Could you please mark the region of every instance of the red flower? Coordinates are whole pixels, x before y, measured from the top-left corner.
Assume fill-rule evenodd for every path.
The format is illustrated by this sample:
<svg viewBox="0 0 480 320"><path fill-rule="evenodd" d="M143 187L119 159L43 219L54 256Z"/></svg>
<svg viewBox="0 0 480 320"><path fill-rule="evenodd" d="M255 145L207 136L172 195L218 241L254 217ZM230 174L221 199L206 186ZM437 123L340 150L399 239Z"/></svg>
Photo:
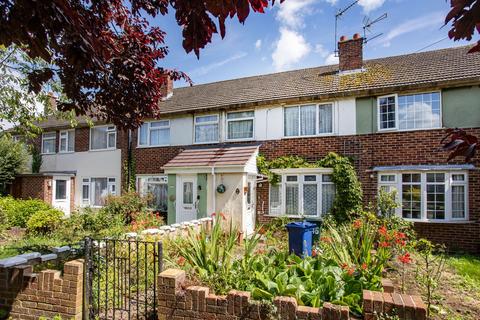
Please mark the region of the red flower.
<svg viewBox="0 0 480 320"><path fill-rule="evenodd" d="M316 257L318 254L317 249L312 249L312 257Z"/></svg>
<svg viewBox="0 0 480 320"><path fill-rule="evenodd" d="M398 240L404 239L406 238L406 234L401 232L395 231L394 234L395 238Z"/></svg>
<svg viewBox="0 0 480 320"><path fill-rule="evenodd" d="M349 267L347 272L349 276L352 276L353 275L355 271L354 267Z"/></svg>
<svg viewBox="0 0 480 320"><path fill-rule="evenodd" d="M362 270L366 270L367 268L367 264L365 263L364 262L361 266Z"/></svg>
<svg viewBox="0 0 480 320"><path fill-rule="evenodd" d="M412 260L409 253L407 252L403 255L398 256L398 260L403 264L408 264L412 262Z"/></svg>
<svg viewBox="0 0 480 320"><path fill-rule="evenodd" d="M322 236L320 240L323 242L328 243L332 243L332 238L330 237L324 236L323 238Z"/></svg>
<svg viewBox="0 0 480 320"><path fill-rule="evenodd" d="M389 233L388 232L386 226L382 225L384 226L380 227L378 231L380 235L385 236Z"/></svg>
<svg viewBox="0 0 480 320"><path fill-rule="evenodd" d="M383 248L390 247L390 243L386 241L383 241L379 243L379 246Z"/></svg>
<svg viewBox="0 0 480 320"><path fill-rule="evenodd" d="M341 266L342 269L344 270L348 268L348 264L346 263L342 263Z"/></svg>
<svg viewBox="0 0 480 320"><path fill-rule="evenodd" d="M177 261L177 264L181 266L183 266L185 264L186 260L183 256L180 256Z"/></svg>
<svg viewBox="0 0 480 320"><path fill-rule="evenodd" d="M362 221L359 219L358 219L354 221L353 224L354 229L359 229L362 225Z"/></svg>
<svg viewBox="0 0 480 320"><path fill-rule="evenodd" d="M397 239L396 242L398 245L402 246L402 247L406 245L406 241L401 239Z"/></svg>

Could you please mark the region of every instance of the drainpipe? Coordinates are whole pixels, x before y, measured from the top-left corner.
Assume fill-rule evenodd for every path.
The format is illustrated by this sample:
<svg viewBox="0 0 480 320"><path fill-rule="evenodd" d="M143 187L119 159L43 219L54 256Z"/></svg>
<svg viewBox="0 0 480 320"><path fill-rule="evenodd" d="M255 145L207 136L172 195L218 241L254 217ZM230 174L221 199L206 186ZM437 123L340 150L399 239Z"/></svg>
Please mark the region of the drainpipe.
<svg viewBox="0 0 480 320"><path fill-rule="evenodd" d="M216 214L216 180L215 167L212 166L211 168L212 180L213 185L212 192L212 198L213 210Z"/></svg>
<svg viewBox="0 0 480 320"><path fill-rule="evenodd" d="M132 133L131 129L128 129L128 133L127 152L127 191L131 191L130 188L132 186L130 186L132 170Z"/></svg>

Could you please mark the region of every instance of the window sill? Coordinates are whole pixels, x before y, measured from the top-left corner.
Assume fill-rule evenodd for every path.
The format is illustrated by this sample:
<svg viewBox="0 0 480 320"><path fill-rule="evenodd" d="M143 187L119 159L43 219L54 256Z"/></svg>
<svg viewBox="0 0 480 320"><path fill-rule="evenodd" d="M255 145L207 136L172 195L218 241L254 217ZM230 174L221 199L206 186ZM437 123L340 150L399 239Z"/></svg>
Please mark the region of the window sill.
<svg viewBox="0 0 480 320"><path fill-rule="evenodd" d="M57 153L62 154L71 154L76 152L74 151L60 151Z"/></svg>
<svg viewBox="0 0 480 320"><path fill-rule="evenodd" d="M337 135L337 134L333 132L331 133L325 133L313 135L309 135L291 136L283 136L282 139L290 139L307 138L325 137L329 137Z"/></svg>
<svg viewBox="0 0 480 320"><path fill-rule="evenodd" d="M108 148L104 149L89 149L89 152L94 152L109 151L114 151L118 149L116 148Z"/></svg>
<svg viewBox="0 0 480 320"><path fill-rule="evenodd" d="M164 145L147 146L143 146L137 145L136 148L139 149L147 149L154 148L169 147L173 145L170 144L166 144Z"/></svg>
<svg viewBox="0 0 480 320"><path fill-rule="evenodd" d="M425 131L440 130L445 129L444 127L440 126L441 127L427 128L409 129L396 129L398 128L390 129L379 129L374 133L385 133L404 132L410 132L421 131Z"/></svg>

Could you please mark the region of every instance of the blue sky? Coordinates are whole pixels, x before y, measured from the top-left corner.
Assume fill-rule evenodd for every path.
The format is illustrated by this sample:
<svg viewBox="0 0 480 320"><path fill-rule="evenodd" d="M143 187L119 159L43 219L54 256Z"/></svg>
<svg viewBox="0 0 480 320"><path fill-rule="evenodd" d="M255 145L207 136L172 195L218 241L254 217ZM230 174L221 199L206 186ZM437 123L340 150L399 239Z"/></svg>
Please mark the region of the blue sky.
<svg viewBox="0 0 480 320"><path fill-rule="evenodd" d="M170 54L162 63L165 67L178 69L187 73L195 84L205 83L236 78L335 63L333 55L334 45L334 15L337 9L347 7L353 0L287 0L281 5L279 1L264 14L251 13L244 26L235 18L227 23L227 36L222 40L217 34L210 45L201 52L199 60L193 53L187 54L181 46L181 30L176 24L171 12L169 16L156 18L154 23L167 32L166 43L170 50ZM357 32L362 33L362 24L365 16L374 19L386 12L389 17L373 26L370 36L383 32L382 36L367 43L364 49L365 59L415 52L447 36L448 26L441 28L449 6L448 1L442 0L360 0L360 2L349 10L339 22L338 35L350 37ZM466 44L466 42L454 42L449 39L445 39L425 50L430 50ZM182 82L176 82L175 87L187 85Z"/></svg>

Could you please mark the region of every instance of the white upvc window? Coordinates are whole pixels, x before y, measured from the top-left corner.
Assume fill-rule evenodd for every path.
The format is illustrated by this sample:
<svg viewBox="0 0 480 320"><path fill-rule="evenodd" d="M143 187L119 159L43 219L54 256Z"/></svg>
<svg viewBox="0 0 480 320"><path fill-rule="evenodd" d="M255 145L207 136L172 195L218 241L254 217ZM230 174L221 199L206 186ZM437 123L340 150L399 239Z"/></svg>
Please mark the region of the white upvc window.
<svg viewBox="0 0 480 320"><path fill-rule="evenodd" d="M56 153L56 132L47 132L42 134L42 144L41 153L44 154L52 154Z"/></svg>
<svg viewBox="0 0 480 320"><path fill-rule="evenodd" d="M461 171L416 171L411 172L382 172L379 176L378 183L379 189L383 189L387 191L398 190L398 200L401 206L395 210L397 215L406 219L416 221L431 221L444 222L468 219L468 176L467 172Z"/></svg>
<svg viewBox="0 0 480 320"><path fill-rule="evenodd" d="M194 123L194 142L199 144L202 143L214 143L219 141L219 114L212 114L214 115L195 116Z"/></svg>
<svg viewBox="0 0 480 320"><path fill-rule="evenodd" d="M106 125L104 126L96 126L90 129L90 150L99 150L116 149L116 134L117 134L115 126Z"/></svg>
<svg viewBox="0 0 480 320"><path fill-rule="evenodd" d="M113 177L92 177L82 179L82 204L86 206L100 207L104 205L106 197L110 195L117 195L117 179Z"/></svg>
<svg viewBox="0 0 480 320"><path fill-rule="evenodd" d="M297 173L291 172L280 175L280 183L274 185L270 185L269 198L269 208L270 215L285 215L293 217L298 217L303 216L313 218L318 218L331 211L335 197L336 190L330 173L320 173L312 171L304 172L300 169Z"/></svg>
<svg viewBox="0 0 480 320"><path fill-rule="evenodd" d="M148 204L151 209L157 210L161 212L167 212L168 206L168 177L165 175L152 175L150 176L137 176L137 190L141 196L148 197Z"/></svg>
<svg viewBox="0 0 480 320"><path fill-rule="evenodd" d="M239 112L233 112L227 113L226 118L227 140L245 140L254 138L254 111L243 111Z"/></svg>
<svg viewBox="0 0 480 320"><path fill-rule="evenodd" d="M325 104L314 104L284 107L284 137L310 136L328 134L333 133L333 104L329 103Z"/></svg>
<svg viewBox="0 0 480 320"><path fill-rule="evenodd" d="M426 93L401 95L397 94L379 97L377 100L378 126L379 131L392 130L412 130L437 128L441 128L441 96L440 92L430 92Z"/></svg>
<svg viewBox="0 0 480 320"><path fill-rule="evenodd" d="M138 145L142 147L151 146L166 146L170 145L170 120L162 120L160 121L145 122L140 128L139 131L138 141Z"/></svg>
<svg viewBox="0 0 480 320"><path fill-rule="evenodd" d="M75 131L76 130L73 129L69 130L64 130L60 131L59 136L59 152L64 153L70 152L74 152Z"/></svg>

